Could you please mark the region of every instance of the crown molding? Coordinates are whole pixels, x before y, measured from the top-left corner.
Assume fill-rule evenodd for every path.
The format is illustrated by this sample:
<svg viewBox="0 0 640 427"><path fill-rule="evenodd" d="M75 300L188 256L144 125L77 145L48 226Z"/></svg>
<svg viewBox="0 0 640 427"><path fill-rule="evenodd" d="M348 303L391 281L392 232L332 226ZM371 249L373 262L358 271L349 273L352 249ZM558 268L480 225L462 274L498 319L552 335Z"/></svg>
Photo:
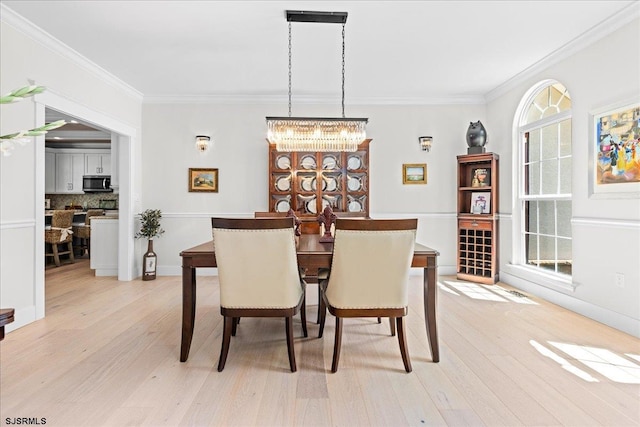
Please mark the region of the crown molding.
<svg viewBox="0 0 640 427"><path fill-rule="evenodd" d="M143 97L142 93L88 59L67 45L57 39L42 29L20 15L4 4L0 4L0 21L10 26L40 44L59 54L81 68L95 76L106 83L124 92L129 96L134 98L139 101L142 101Z"/></svg>
<svg viewBox="0 0 640 427"><path fill-rule="evenodd" d="M281 95L242 94L208 95L164 95L160 94L144 96L143 103L148 104L234 104L285 105L289 102L287 96ZM366 105L413 105L417 106L432 105L482 105L486 103L483 96L440 96L436 97L368 97L352 98L346 104L347 106ZM293 104L298 105L339 105L339 99L334 96L305 96L303 97L295 97Z"/></svg>
<svg viewBox="0 0 640 427"><path fill-rule="evenodd" d="M602 21L571 41L562 46L539 61L517 74L513 77L490 91L485 96L485 102L490 102L505 94L523 82L547 68L571 56L631 22L640 18L640 1L637 0L632 3L617 13Z"/></svg>

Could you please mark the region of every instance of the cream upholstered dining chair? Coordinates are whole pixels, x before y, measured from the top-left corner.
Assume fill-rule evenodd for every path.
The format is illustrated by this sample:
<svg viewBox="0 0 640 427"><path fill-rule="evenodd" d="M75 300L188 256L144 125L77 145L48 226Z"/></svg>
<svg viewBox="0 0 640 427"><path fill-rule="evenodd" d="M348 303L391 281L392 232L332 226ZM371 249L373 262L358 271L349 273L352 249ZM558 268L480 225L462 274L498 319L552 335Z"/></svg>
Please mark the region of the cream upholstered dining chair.
<svg viewBox="0 0 640 427"><path fill-rule="evenodd" d="M79 239L80 243L80 247L82 251L81 255L84 255L85 249L90 256L90 248L91 226L91 218L96 216L100 216L104 215L104 209L89 209L86 213L85 220L84 224L76 225L73 226L73 232L75 237Z"/></svg>
<svg viewBox="0 0 640 427"><path fill-rule="evenodd" d="M52 249L45 251L45 257L53 256L56 267L60 265L60 255L68 254L70 261L75 262L73 251L73 235L72 226L74 214L74 210L54 210L52 216L51 225L51 229L45 229L45 243ZM58 245L65 245L68 249L60 251Z"/></svg>
<svg viewBox="0 0 640 427"><path fill-rule="evenodd" d="M320 326L319 337L323 332L327 310L336 317L335 339L332 366L332 373L337 371L341 348L342 330L342 319L356 317L388 317L396 320L400 350L406 372L412 371L405 334L404 317L408 312L408 283L415 242L417 219L399 219L383 220L361 219L345 219L337 218L331 269L328 278L319 280L323 298L320 302Z"/></svg>
<svg viewBox="0 0 640 427"><path fill-rule="evenodd" d="M218 367L218 371L223 371L229 349L231 336L235 334L240 317L284 317L290 369L295 372L296 366L293 342L293 316L300 311L303 334L307 336L305 301L305 288L299 273L295 243L293 218L237 219L212 218L213 237L220 289L220 301L221 313L224 317L224 331Z"/></svg>

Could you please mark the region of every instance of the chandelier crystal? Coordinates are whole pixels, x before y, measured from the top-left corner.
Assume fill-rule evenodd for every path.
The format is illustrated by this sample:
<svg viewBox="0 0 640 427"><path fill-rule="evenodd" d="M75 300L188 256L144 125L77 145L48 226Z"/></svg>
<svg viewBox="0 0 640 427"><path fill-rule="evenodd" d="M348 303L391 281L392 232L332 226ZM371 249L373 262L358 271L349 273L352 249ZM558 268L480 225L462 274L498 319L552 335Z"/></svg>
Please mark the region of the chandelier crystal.
<svg viewBox="0 0 640 427"><path fill-rule="evenodd" d="M267 137L270 142L276 144L277 151L288 151L351 152L356 151L359 145L366 137L366 119L332 118L305 118L283 117L267 117L268 132Z"/></svg>
<svg viewBox="0 0 640 427"><path fill-rule="evenodd" d="M289 23L289 93L289 117L267 117L267 138L269 142L275 144L278 151L354 152L358 147L366 138L366 125L369 119L363 118L346 118L344 111L345 63L345 25L347 17L347 12L327 12L287 11L286 16ZM335 118L291 117L291 26L291 22L342 23L342 118Z"/></svg>

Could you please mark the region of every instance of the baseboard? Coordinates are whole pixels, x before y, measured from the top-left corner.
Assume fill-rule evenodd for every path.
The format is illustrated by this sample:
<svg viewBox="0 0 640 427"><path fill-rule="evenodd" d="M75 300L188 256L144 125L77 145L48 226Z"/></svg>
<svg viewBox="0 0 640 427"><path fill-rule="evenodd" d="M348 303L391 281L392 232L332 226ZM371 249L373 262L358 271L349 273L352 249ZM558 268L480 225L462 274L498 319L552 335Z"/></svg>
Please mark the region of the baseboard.
<svg viewBox="0 0 640 427"><path fill-rule="evenodd" d="M500 275L501 281L509 285L579 314L631 335L640 339L640 320L612 311L578 299L574 297L534 283L507 273L501 270Z"/></svg>
<svg viewBox="0 0 640 427"><path fill-rule="evenodd" d="M8 333L19 328L38 320L36 316L36 309L35 305L19 309L15 309L13 322L5 325L5 333Z"/></svg>

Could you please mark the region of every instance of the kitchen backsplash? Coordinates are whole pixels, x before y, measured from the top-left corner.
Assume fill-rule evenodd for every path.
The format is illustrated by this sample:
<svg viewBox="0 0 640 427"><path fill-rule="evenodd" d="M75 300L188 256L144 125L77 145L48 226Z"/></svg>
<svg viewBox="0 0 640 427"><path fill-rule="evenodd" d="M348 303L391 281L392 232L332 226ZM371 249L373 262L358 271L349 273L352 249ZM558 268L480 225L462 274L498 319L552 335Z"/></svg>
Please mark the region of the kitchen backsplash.
<svg viewBox="0 0 640 427"><path fill-rule="evenodd" d="M66 206L74 205L89 209L94 208L100 208L101 201L115 201L115 206L115 207L108 206L111 209L118 209L118 194L71 194L67 195L63 194L46 194L45 198L50 199L50 209L65 209ZM111 206L114 202L110 202Z"/></svg>

